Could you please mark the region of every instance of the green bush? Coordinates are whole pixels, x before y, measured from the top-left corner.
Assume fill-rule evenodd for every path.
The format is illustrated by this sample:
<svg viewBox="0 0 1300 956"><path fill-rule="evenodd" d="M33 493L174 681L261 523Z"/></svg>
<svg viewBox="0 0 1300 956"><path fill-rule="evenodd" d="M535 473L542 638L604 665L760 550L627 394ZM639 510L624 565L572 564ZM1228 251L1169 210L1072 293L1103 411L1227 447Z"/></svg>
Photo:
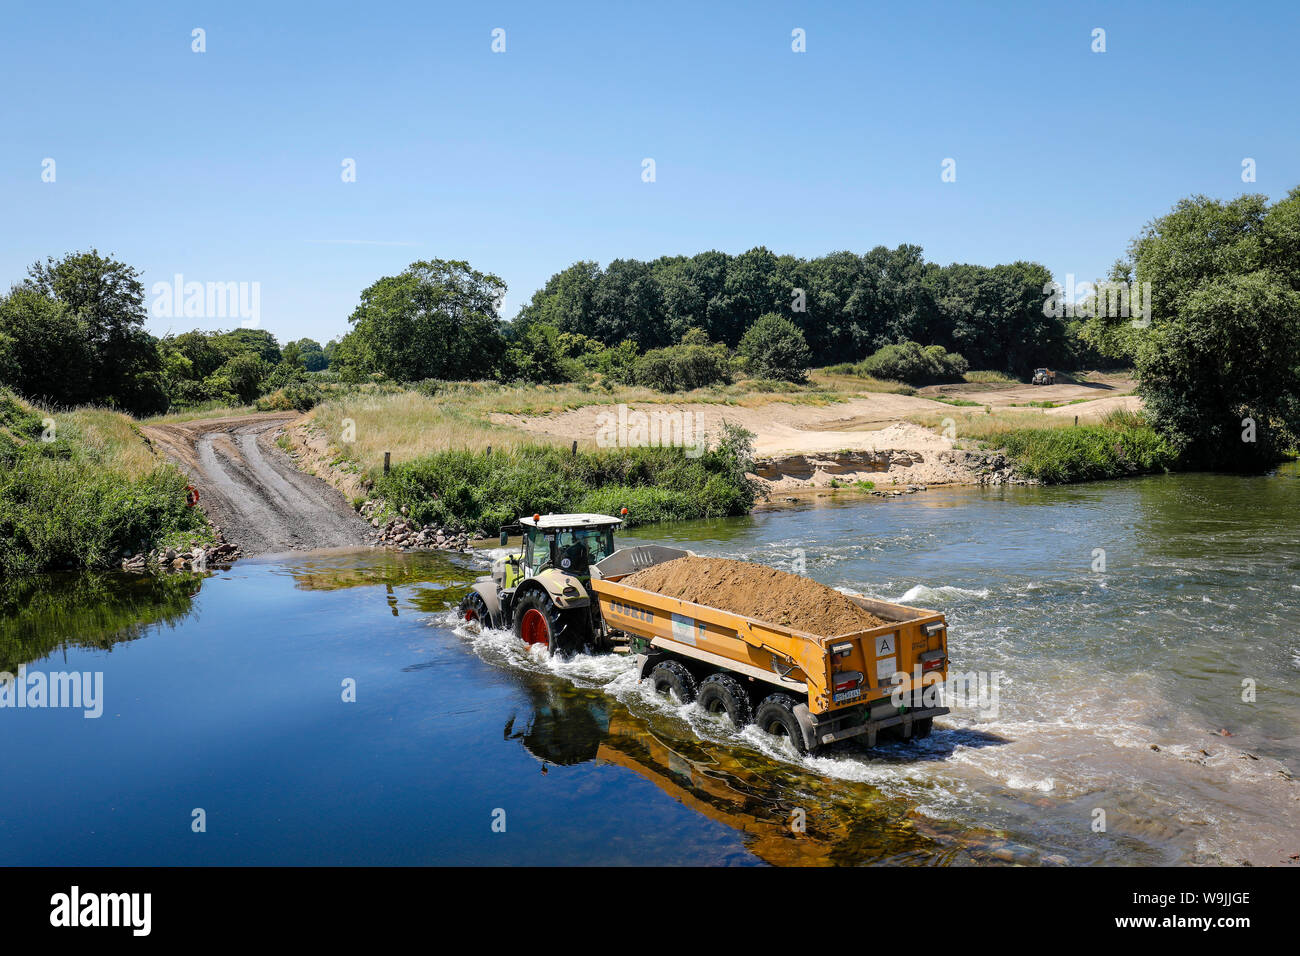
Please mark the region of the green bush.
<svg viewBox="0 0 1300 956"><path fill-rule="evenodd" d="M1175 464L1175 455L1169 443L1139 415L1125 413L1109 416L1102 424L1071 427L1015 430L1004 435L1005 449L1020 474L1051 484L1097 480L1137 474L1167 471Z"/></svg>
<svg viewBox="0 0 1300 956"><path fill-rule="evenodd" d="M573 453L550 445L528 445L488 456L476 451L445 451L393 466L388 474L376 476L375 493L393 508L404 507L416 522L492 533L528 514L588 511L616 514L627 506L629 525L694 518L745 514L752 506L757 492L747 475L751 435L738 428L726 427L722 438L698 457L689 457L681 448L632 448Z"/></svg>
<svg viewBox="0 0 1300 956"><path fill-rule="evenodd" d="M116 566L123 550L137 551L149 548L174 535L189 533L204 535L208 526L200 511L185 504L186 479L177 469L164 465L137 481L93 463L65 458L43 446L24 445L16 461L0 469L0 569L5 575L30 573L63 567L102 569Z"/></svg>
<svg viewBox="0 0 1300 956"><path fill-rule="evenodd" d="M259 411L286 411L295 410L304 412L310 410L323 400L324 392L316 382L299 382L290 384L257 400L256 407Z"/></svg>
<svg viewBox="0 0 1300 956"><path fill-rule="evenodd" d="M138 479L105 464L96 451L77 440L76 432L60 426L57 440L44 442L44 416L0 388L0 577L62 568L103 569L118 566L122 551L151 549L171 537L189 534L199 541L210 537L209 525L199 509L186 506L186 479L174 466L162 465Z"/></svg>
<svg viewBox="0 0 1300 956"><path fill-rule="evenodd" d="M746 331L738 344L738 354L744 358L749 372L759 377L794 382L806 381L810 354L803 332L791 321L775 312L761 315Z"/></svg>
<svg viewBox="0 0 1300 956"><path fill-rule="evenodd" d="M725 345L682 344L649 351L635 361L633 378L636 384L667 392L686 391L718 384L728 384L732 381L730 355Z"/></svg>
<svg viewBox="0 0 1300 956"><path fill-rule="evenodd" d="M859 366L860 372L877 378L897 380L916 386L961 380L968 369L968 363L960 354L947 352L942 346L935 345L924 347L915 342L908 342L885 346L866 358Z"/></svg>

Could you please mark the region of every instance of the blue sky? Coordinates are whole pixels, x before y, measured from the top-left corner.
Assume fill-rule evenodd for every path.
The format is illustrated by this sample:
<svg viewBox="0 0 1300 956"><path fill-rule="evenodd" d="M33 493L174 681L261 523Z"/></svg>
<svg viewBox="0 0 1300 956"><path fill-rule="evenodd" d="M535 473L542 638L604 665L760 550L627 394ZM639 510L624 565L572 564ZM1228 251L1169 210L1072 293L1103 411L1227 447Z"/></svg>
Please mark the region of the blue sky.
<svg viewBox="0 0 1300 956"><path fill-rule="evenodd" d="M1099 277L1143 224L1186 194L1282 196L1300 181L1299 5L1293 2L1225 3L520 3L58 3L9 5L0 35L0 283L15 282L35 259L95 246L144 270L147 288L180 272L188 282L260 282L261 324L283 340L340 336L362 288L420 258L459 258L508 282L507 318L553 273L576 261L766 247L802 256L912 242L938 263L1037 260L1059 276ZM153 333L233 326L229 319L150 319ZM957 182L941 182L941 162L956 159ZM191 52L193 28L206 30L206 53ZM1240 179L1245 156L1257 161L1257 182ZM506 53L492 53L492 29L505 29ZM1092 53L1092 30L1106 30L1106 53ZM341 181L343 159L356 160L356 183ZM642 182L642 159L656 160L656 182ZM794 28L806 31L806 53L790 50ZM41 181L45 158L55 159L55 182Z"/></svg>

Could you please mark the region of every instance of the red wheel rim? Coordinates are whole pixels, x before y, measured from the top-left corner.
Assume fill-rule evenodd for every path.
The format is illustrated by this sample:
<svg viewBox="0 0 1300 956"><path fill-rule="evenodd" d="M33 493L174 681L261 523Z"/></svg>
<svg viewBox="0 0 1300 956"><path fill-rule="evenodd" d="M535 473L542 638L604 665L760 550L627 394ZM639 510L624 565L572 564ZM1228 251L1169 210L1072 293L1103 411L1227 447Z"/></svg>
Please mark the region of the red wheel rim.
<svg viewBox="0 0 1300 956"><path fill-rule="evenodd" d="M466 608L464 611L464 619L467 621L472 621L477 620L477 612L472 608Z"/></svg>
<svg viewBox="0 0 1300 956"><path fill-rule="evenodd" d="M547 620L541 611L535 608L530 608L525 613L521 621L520 628L521 638L529 645L549 646L549 629Z"/></svg>

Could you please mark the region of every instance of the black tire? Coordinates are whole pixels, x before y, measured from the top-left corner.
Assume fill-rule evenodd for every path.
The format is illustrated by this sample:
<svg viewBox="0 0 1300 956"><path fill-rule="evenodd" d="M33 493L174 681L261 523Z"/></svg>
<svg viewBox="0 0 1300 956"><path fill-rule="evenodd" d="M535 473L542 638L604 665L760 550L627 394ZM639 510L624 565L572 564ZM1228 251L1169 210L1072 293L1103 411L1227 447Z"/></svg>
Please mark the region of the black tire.
<svg viewBox="0 0 1300 956"><path fill-rule="evenodd" d="M729 674L719 672L709 676L699 686L697 701L706 712L716 715L724 713L730 718L733 725L739 729L752 722L752 708L747 692L741 683Z"/></svg>
<svg viewBox="0 0 1300 956"><path fill-rule="evenodd" d="M918 720L913 722L912 729L912 739L922 739L930 736L933 728L933 717Z"/></svg>
<svg viewBox="0 0 1300 956"><path fill-rule="evenodd" d="M462 618L467 622L477 620L483 627L492 628L496 626L485 600L477 592L471 591L462 601L460 607Z"/></svg>
<svg viewBox="0 0 1300 956"><path fill-rule="evenodd" d="M545 644L552 655L567 658L583 650L588 631L585 625L585 608L574 611L560 610L546 593L536 589L531 589L516 600L513 617L513 630L517 638L527 641L524 630L532 625L526 623L530 618L529 611L540 613ZM530 636L536 636L535 632L530 632Z"/></svg>
<svg viewBox="0 0 1300 956"><path fill-rule="evenodd" d="M684 665L674 660L664 660L654 666L649 675L655 693L676 697L680 704L690 704L696 700L697 690L695 679Z"/></svg>
<svg viewBox="0 0 1300 956"><path fill-rule="evenodd" d="M755 714L755 722L760 730L778 737L788 737L798 754L803 755L808 753L799 722L794 713L797 702L786 694L777 693L769 696L761 702Z"/></svg>

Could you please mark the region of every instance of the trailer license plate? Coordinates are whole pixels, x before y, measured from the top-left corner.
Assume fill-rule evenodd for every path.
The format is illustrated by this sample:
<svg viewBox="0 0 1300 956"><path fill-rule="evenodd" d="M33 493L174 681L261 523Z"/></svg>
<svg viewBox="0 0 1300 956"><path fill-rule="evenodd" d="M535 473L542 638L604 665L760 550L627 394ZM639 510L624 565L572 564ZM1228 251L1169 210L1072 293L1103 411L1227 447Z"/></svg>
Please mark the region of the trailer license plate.
<svg viewBox="0 0 1300 956"><path fill-rule="evenodd" d="M836 703L857 699L861 697L862 691L860 687L854 689L833 693L833 699Z"/></svg>

